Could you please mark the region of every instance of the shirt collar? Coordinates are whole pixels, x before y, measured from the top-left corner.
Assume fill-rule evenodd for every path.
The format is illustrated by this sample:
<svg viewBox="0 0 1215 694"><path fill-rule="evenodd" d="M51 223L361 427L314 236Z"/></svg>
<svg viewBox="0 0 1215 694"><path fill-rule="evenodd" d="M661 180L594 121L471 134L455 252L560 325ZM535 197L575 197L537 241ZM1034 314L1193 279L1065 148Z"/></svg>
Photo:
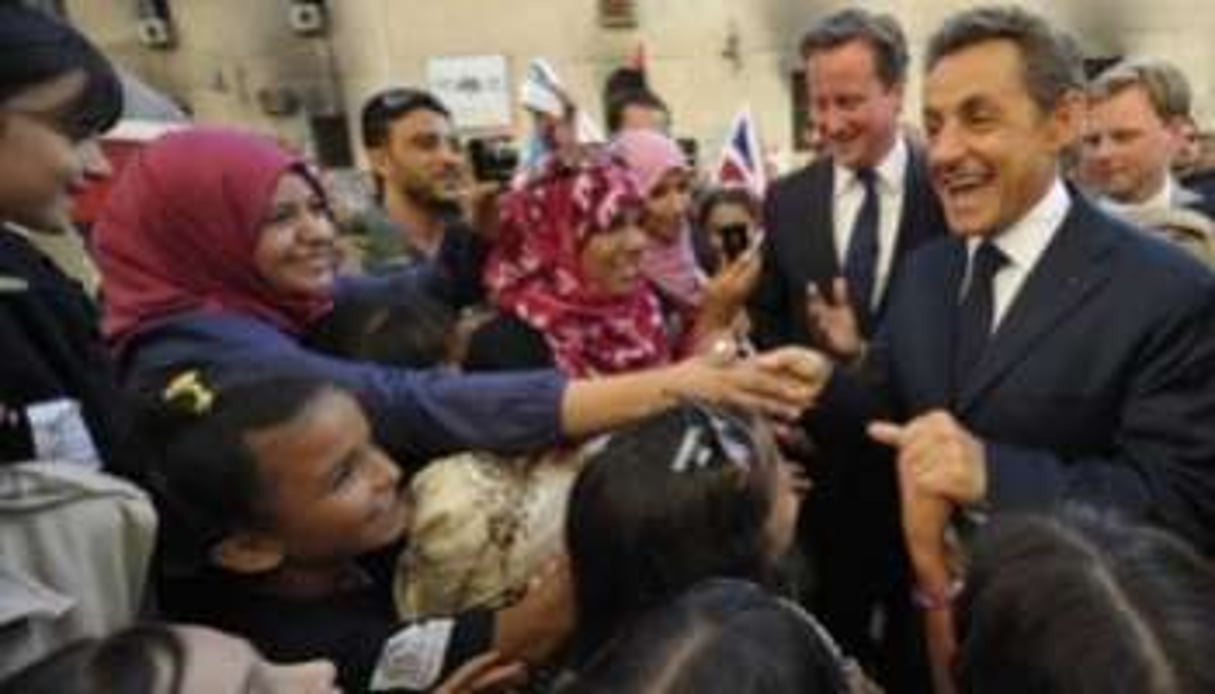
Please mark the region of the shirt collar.
<svg viewBox="0 0 1215 694"><path fill-rule="evenodd" d="M903 138L899 136L885 156L874 168L877 184L890 192L898 193L903 190L908 159L908 151ZM836 163L834 167L834 196L838 197L848 191L854 186L861 186L855 170Z"/></svg>
<svg viewBox="0 0 1215 694"><path fill-rule="evenodd" d="M1033 267L1050 242L1070 210L1072 198L1057 175L1045 195L1019 220L994 237L992 241L1005 255L1010 263L1026 271ZM974 237L968 241L968 251L972 255L983 239Z"/></svg>
<svg viewBox="0 0 1215 694"><path fill-rule="evenodd" d="M1179 187L1171 174L1166 174L1161 190L1154 196L1147 201L1149 205L1160 207L1168 207L1172 206Z"/></svg>
<svg viewBox="0 0 1215 694"><path fill-rule="evenodd" d="M1125 216L1133 216L1137 213L1155 209L1166 209L1174 206L1174 201L1179 187L1170 173L1165 178L1162 186L1158 191L1143 201L1136 203L1124 203L1107 196L1102 197L1102 207L1107 210Z"/></svg>

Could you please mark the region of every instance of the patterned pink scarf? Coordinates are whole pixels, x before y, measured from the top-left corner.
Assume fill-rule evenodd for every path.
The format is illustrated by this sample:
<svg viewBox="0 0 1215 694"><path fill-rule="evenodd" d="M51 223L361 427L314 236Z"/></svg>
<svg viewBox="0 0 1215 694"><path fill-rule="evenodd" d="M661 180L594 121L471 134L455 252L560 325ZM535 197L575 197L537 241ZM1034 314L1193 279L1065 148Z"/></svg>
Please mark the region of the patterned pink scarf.
<svg viewBox="0 0 1215 694"><path fill-rule="evenodd" d="M682 310L691 310L699 306L703 298L704 277L697 263L692 245L689 226L685 224L674 239L668 243L656 238L643 259L643 272L668 298L674 300ZM626 165L638 179L642 196L647 198L669 172L688 169L686 159L681 149L672 139L660 133L647 130L630 130L622 133L611 143L609 151Z"/></svg>
<svg viewBox="0 0 1215 694"><path fill-rule="evenodd" d="M516 316L543 334L552 351L558 368L574 377L619 373L663 364L670 360L670 349L658 300L650 287L642 283L627 295L606 295L587 285L580 266L581 251L592 236L612 230L623 212L640 209L642 201L631 173L618 164L604 160L585 164L573 170L554 166L505 198L502 208L498 240L487 263L485 278L491 297L501 310Z"/></svg>

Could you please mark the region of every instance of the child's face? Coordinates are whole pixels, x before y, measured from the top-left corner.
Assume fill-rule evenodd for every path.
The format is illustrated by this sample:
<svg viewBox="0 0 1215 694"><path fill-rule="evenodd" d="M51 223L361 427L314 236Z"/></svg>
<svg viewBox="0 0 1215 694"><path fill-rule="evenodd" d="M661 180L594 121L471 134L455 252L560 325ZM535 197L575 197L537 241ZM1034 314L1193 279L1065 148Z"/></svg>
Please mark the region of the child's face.
<svg viewBox="0 0 1215 694"><path fill-rule="evenodd" d="M299 416L287 423L249 435L247 440L256 458L268 493L270 527L266 532L282 543L285 560L324 562L345 559L391 544L402 536L408 523L408 506L403 494L400 468L373 443L368 423L356 400L343 393L329 390L312 402Z"/></svg>
<svg viewBox="0 0 1215 694"><path fill-rule="evenodd" d="M675 169L665 173L649 194L646 203L646 228L659 243L669 243L675 240L684 227L691 200L691 186L692 182L690 173L682 169Z"/></svg>

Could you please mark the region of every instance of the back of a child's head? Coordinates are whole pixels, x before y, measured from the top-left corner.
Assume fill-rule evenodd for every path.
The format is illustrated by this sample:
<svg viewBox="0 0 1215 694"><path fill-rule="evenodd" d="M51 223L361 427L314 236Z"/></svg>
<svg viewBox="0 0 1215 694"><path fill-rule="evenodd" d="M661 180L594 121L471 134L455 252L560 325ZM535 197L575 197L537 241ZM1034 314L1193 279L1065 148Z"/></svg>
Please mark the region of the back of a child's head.
<svg viewBox="0 0 1215 694"><path fill-rule="evenodd" d="M1215 692L1215 568L1182 541L1161 530L1131 525L1108 513L1072 506L1052 515L1013 516L997 520L976 543L958 613L959 653L956 670L961 691L999 694L1016 692L1063 693L1133 692L1145 694Z"/></svg>
<svg viewBox="0 0 1215 694"><path fill-rule="evenodd" d="M325 380L299 375L262 375L217 390L197 371L186 372L174 379L163 393L149 395L139 415L139 431L154 452L148 479L162 517L162 558L167 565L185 570L200 568L205 564L208 550L218 541L237 531L256 527L265 520L268 490L249 436L293 421L324 394L340 392Z"/></svg>
<svg viewBox="0 0 1215 694"><path fill-rule="evenodd" d="M606 638L619 620L657 604L702 579L719 575L767 581L774 562L766 530L774 501L779 459L773 443L749 424L729 414L688 404L617 432L587 462L574 486L568 508L566 535L580 616L579 638L584 652Z"/></svg>
<svg viewBox="0 0 1215 694"><path fill-rule="evenodd" d="M812 694L844 691L844 674L837 652L812 619L797 606L770 594L754 583L731 579L709 579L627 624L586 663L562 692L566 694L716 694Z"/></svg>
<svg viewBox="0 0 1215 694"><path fill-rule="evenodd" d="M420 369L435 367L450 361L458 318L456 312L445 304L424 294L419 293L400 300L363 299L338 303L310 338L310 345L329 354L349 359L405 368Z"/></svg>

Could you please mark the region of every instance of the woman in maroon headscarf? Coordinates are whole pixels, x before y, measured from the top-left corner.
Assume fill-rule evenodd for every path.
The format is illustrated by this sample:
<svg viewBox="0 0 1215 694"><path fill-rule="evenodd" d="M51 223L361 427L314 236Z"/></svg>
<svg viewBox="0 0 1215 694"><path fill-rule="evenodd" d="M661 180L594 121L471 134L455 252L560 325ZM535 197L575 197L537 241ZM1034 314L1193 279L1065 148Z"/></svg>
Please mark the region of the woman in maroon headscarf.
<svg viewBox="0 0 1215 694"><path fill-rule="evenodd" d="M688 244L684 207L654 196L659 188L685 180L688 174L679 148L664 135L644 132L624 134L606 153L573 167L556 161L507 197L501 216L498 241L485 270L488 291L500 314L473 334L464 365L470 370L502 370L554 366L573 376L612 374L663 364L673 358L709 347L721 337L731 337L748 288L757 276L759 261L754 254L726 268L708 292ZM730 297L720 290L728 283L730 289Z"/></svg>
<svg viewBox="0 0 1215 694"><path fill-rule="evenodd" d="M371 416L378 440L397 456L428 457L447 450L470 448L510 451L542 447L634 420L689 396L742 404L792 417L814 397L824 375L821 359L806 351L784 350L724 367L697 359L614 379L570 381L554 370L524 374L467 376L412 371L327 357L301 346L298 338L331 307L335 293L373 291L410 292L437 276L426 268L380 280L338 281L335 233L323 189L305 164L264 137L227 130L199 129L167 135L145 148L124 171L94 232L105 303L104 332L117 352L126 381L153 392L182 370L201 367L218 387L256 371L297 371L322 376L356 393Z"/></svg>
<svg viewBox="0 0 1215 694"><path fill-rule="evenodd" d="M575 377L621 373L665 364L672 359L674 336L668 334L659 301L642 274L641 261L650 243L640 224L643 202L633 176L621 165L606 157L571 168L552 165L504 200L496 245L486 266L486 285L499 316L473 334L465 364L471 370L555 367Z"/></svg>

